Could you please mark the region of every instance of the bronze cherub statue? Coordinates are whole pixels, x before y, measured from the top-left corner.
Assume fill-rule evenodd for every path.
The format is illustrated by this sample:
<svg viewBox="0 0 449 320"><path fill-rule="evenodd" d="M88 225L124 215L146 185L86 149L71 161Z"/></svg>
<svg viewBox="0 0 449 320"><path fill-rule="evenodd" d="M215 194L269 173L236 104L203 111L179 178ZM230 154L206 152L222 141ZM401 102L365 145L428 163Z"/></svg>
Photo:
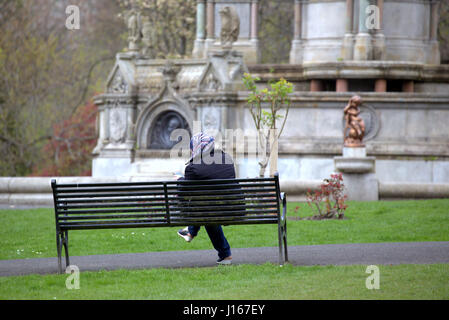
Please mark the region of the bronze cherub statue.
<svg viewBox="0 0 449 320"><path fill-rule="evenodd" d="M362 118L359 116L360 112L359 106L361 105L362 101L360 96L353 96L349 101L348 105L344 109L345 126L344 131L344 147L364 147L363 139L365 132L365 124Z"/></svg>

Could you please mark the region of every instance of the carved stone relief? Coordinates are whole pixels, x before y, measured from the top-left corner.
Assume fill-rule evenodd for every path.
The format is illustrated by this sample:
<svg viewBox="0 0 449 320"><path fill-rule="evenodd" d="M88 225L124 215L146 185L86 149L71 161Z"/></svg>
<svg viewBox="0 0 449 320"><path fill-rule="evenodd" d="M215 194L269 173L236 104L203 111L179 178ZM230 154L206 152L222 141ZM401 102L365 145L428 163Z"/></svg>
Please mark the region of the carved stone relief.
<svg viewBox="0 0 449 320"><path fill-rule="evenodd" d="M220 131L221 123L221 111L219 107L204 107L202 110L202 126L203 131L208 132L214 132Z"/></svg>
<svg viewBox="0 0 449 320"><path fill-rule="evenodd" d="M171 140L171 135L174 130L179 129L184 129L190 131L187 121L176 111L168 111L159 115L152 126L153 129L150 131L149 136L148 149L170 149L176 144L180 141L181 137L174 141Z"/></svg>
<svg viewBox="0 0 449 320"><path fill-rule="evenodd" d="M122 143L126 140L127 119L127 115L126 110L119 108L115 107L110 110L109 123L110 138L111 142L116 143Z"/></svg>

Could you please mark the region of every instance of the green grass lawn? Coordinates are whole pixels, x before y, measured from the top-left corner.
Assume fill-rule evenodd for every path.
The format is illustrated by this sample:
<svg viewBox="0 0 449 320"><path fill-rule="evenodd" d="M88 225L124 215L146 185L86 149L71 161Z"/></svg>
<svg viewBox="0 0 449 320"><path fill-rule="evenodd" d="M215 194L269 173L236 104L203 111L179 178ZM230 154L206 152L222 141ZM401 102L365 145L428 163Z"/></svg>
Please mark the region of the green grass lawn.
<svg viewBox="0 0 449 320"><path fill-rule="evenodd" d="M346 214L347 220L310 221L306 220L300 221L288 220L288 245L328 244L337 243L365 243L415 241L449 241L449 199L442 200L359 202L350 202ZM204 229L192 243L187 243L176 235L177 228L154 228L152 229L124 229L73 231L69 233L71 256L82 255L123 253L156 251L213 249ZM54 213L52 209L36 209L32 210L0 210L0 260L56 256L56 246ZM273 225L225 226L224 230L232 248L266 246L278 246L277 227ZM305 203L288 203L288 217L311 215L311 210Z"/></svg>
<svg viewBox="0 0 449 320"><path fill-rule="evenodd" d="M231 300L269 300L330 299L334 300L347 299L449 299L449 264L379 266L380 288L370 290L366 288L366 266L316 266L310 267L286 265L282 268L272 264L257 265L242 265L208 268L164 269L103 271L95 272L80 272L80 289L67 290L65 283L68 275L35 275L16 277L0 277L0 299L113 299L203 300L207 299L216 300L226 299Z"/></svg>
<svg viewBox="0 0 449 320"><path fill-rule="evenodd" d="M204 299L295 299L449 299L449 264L380 266L380 290L369 290L364 286L367 277L366 266L297 266L259 265L239 265L227 267L172 269L128 270L89 272L80 272L80 290L67 290L65 283L68 275L34 275L11 277L0 277L0 299ZM288 245L343 243L365 243L395 241L449 241L449 199L437 200L377 202L350 202L345 220L313 221L288 220ZM153 229L92 230L70 232L70 255L81 255L124 253L153 251L213 249L204 229L192 243L187 244L176 235L176 227ZM30 210L0 210L0 259L15 259L56 256L54 214L52 209ZM277 246L277 227L272 225L228 226L223 229L232 247ZM311 215L312 211L303 203L288 203L288 217Z"/></svg>

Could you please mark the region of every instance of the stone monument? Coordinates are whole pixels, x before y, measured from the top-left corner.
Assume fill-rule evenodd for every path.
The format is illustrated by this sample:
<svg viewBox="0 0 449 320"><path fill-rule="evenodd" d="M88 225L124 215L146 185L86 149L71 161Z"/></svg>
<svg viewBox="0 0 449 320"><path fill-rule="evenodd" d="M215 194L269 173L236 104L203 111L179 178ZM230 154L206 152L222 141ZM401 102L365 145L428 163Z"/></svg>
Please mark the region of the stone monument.
<svg viewBox="0 0 449 320"><path fill-rule="evenodd" d="M185 162L170 159L170 146L179 142L178 131L195 132L202 130L215 130L223 134L227 129L240 129L239 141L248 142L252 138L244 133L254 128L247 101L248 95L241 80L245 71L261 79L257 85L261 90L282 77L294 85L287 123L279 142L278 171L282 178L297 181L321 181L336 170L344 173L347 180L355 178L355 191L363 192L363 198L376 199L376 176L381 187L383 183L449 183L449 65L440 63L437 33L439 0L331 0L291 0L291 8L295 14L293 38L289 64L258 64L258 0L197 0L197 33L191 58L170 60L154 59L151 50L151 26L135 12L126 20L129 33L129 50L117 54L115 64L106 83L105 93L94 98L98 108L98 142L94 151L93 176L150 175L156 170L163 172L182 172ZM236 166L238 177L253 177L258 175L257 157L245 156ZM222 21L226 6L236 9L240 24ZM347 103L355 95L363 97L363 101ZM344 108L347 104L347 122L344 118Z"/></svg>

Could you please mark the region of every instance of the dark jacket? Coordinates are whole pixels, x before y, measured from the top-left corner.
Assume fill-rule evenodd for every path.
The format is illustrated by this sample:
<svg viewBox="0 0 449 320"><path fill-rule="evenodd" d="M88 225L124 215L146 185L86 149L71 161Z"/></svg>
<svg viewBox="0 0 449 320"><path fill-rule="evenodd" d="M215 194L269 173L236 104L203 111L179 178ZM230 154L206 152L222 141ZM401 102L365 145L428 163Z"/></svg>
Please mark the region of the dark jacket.
<svg viewBox="0 0 449 320"><path fill-rule="evenodd" d="M201 163L196 164L191 160L185 169L184 180L198 180L221 179L234 179L236 175L235 174L235 168L232 159L229 155L222 151L215 151L220 153L216 156L212 151L212 155L219 160L221 154L221 161L215 161L210 164L205 163L205 161L201 161Z"/></svg>
<svg viewBox="0 0 449 320"><path fill-rule="evenodd" d="M236 176L234 164L231 157L222 151L216 151L220 153L214 158L219 160L209 164L202 161L200 163L196 164L191 160L185 169L184 178L178 180L199 180L222 179L235 179ZM190 204L197 206L207 204L203 199L207 199L209 201L214 199L209 195L198 195L191 197L182 194L183 191L188 193L189 187L185 188L181 185L177 188L180 192L179 197L181 209L181 215L188 215L191 213ZM235 206L222 208L222 213L228 211L238 210L237 205L244 205L244 196L240 193L241 188L232 181L229 189L236 190L228 195L237 195L238 197L234 199ZM221 202L218 201L212 204L219 206ZM234 212L229 215L235 216ZM193 210L198 212L198 208ZM242 215L241 213L236 215Z"/></svg>

